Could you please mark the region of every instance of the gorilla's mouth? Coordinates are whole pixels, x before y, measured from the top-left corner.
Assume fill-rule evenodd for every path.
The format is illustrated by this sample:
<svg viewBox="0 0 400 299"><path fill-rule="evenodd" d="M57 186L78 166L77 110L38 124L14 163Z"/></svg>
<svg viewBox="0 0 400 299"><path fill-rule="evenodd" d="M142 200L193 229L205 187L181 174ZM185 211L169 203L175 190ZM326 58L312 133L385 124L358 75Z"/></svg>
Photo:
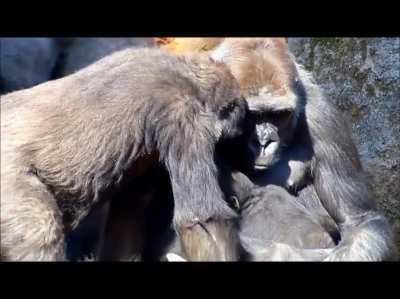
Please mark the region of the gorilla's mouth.
<svg viewBox="0 0 400 299"><path fill-rule="evenodd" d="M277 153L272 157L260 157L254 161L253 166L254 171L264 171L271 168L272 167L279 161L279 154Z"/></svg>
<svg viewBox="0 0 400 299"><path fill-rule="evenodd" d="M254 167L255 170L266 170L268 167L268 165L266 164L255 164Z"/></svg>

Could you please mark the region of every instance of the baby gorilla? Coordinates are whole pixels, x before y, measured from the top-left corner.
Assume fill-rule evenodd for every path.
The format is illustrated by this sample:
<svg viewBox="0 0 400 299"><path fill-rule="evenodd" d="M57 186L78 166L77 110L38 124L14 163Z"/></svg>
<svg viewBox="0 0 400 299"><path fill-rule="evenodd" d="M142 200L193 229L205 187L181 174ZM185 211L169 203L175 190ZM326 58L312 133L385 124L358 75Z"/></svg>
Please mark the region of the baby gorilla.
<svg viewBox="0 0 400 299"><path fill-rule="evenodd" d="M295 197L291 195L283 188L275 185L269 185L265 187L257 187L243 174L236 171L233 175L233 188L236 195L236 199L241 209L240 236L241 243L247 254L244 260L261 261L284 261L321 260L327 256L331 251L335 244L331 237L321 225L318 218L312 213L307 210Z"/></svg>

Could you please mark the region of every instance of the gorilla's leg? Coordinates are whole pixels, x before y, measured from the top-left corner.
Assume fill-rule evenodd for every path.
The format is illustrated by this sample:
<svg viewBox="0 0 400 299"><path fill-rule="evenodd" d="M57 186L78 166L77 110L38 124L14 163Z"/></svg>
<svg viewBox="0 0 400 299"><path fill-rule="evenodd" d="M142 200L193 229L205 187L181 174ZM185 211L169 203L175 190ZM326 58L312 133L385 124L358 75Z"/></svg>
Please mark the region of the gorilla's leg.
<svg viewBox="0 0 400 299"><path fill-rule="evenodd" d="M24 175L19 174L18 177L10 176L1 179L1 260L35 261L60 261L65 260L65 247L63 227L61 214L53 196L37 177L28 174Z"/></svg>

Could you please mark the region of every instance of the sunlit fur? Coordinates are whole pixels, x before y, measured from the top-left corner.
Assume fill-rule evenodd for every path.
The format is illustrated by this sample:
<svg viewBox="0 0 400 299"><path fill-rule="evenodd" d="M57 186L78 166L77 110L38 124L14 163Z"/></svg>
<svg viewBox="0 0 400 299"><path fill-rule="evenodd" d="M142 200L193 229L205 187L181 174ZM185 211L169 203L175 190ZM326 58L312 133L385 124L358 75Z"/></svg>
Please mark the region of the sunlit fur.
<svg viewBox="0 0 400 299"><path fill-rule="evenodd" d="M204 56L198 55L176 57L158 49L129 49L111 55L72 75L25 90L8 94L2 97L1 105L1 257L6 260L65 260L64 232L73 229L85 217L95 204L107 199L124 184L141 176L151 167L160 161L170 173L175 203L174 223L178 228L199 223L234 219L237 215L226 203L218 182L219 173L214 161L214 147L218 140L240 134L240 124L245 118L246 103L241 98L237 84L227 67ZM221 241L231 251L230 258L235 259L235 239ZM234 105L232 112L221 118L220 113L228 105Z"/></svg>

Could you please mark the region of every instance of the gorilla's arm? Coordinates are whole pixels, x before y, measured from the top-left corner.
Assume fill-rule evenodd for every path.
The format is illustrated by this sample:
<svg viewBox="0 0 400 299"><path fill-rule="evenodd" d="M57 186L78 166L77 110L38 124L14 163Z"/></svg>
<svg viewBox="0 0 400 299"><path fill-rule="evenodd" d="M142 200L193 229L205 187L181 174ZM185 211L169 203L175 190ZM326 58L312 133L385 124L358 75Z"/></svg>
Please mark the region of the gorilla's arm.
<svg viewBox="0 0 400 299"><path fill-rule="evenodd" d="M349 129L345 121L336 109L323 99L317 86L312 83L307 74L302 74L300 78L305 79L304 83L308 99L305 112L309 132L314 153L311 169L316 191L322 203L332 217L337 223L341 232L341 242L327 260L356 260L377 261L394 259L396 255L396 250L390 225L386 219L378 210L371 196L371 192L361 166L356 148L352 140ZM300 69L300 73L305 72Z"/></svg>

